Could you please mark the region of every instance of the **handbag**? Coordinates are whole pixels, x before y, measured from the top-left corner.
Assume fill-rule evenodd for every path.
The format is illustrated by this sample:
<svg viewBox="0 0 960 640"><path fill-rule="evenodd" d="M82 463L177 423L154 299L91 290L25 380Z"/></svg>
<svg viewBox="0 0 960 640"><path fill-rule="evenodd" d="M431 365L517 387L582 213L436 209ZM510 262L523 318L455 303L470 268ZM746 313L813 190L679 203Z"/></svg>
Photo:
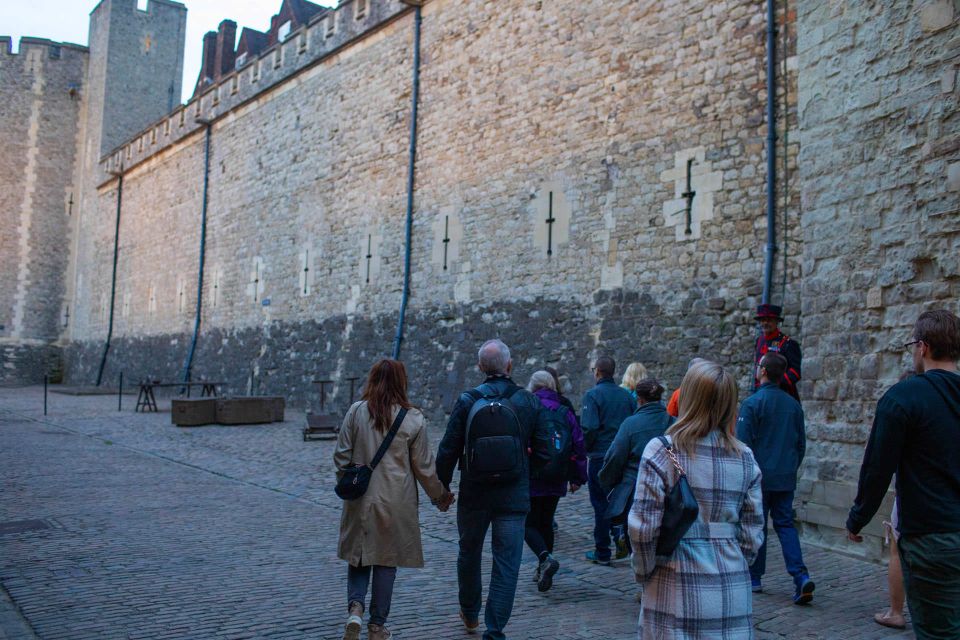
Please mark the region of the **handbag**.
<svg viewBox="0 0 960 640"><path fill-rule="evenodd" d="M368 487L372 473L389 448L407 412L406 408L401 408L396 417L389 431L369 465L358 465L351 463L344 468L335 488L336 495L347 502L358 499L364 495Z"/></svg>
<svg viewBox="0 0 960 640"><path fill-rule="evenodd" d="M656 548L656 556L671 556L679 543L699 515L699 505L696 500L687 479L686 474L670 442L663 436L657 438L663 443L666 453L679 474L677 481L664 498L664 507L660 530Z"/></svg>

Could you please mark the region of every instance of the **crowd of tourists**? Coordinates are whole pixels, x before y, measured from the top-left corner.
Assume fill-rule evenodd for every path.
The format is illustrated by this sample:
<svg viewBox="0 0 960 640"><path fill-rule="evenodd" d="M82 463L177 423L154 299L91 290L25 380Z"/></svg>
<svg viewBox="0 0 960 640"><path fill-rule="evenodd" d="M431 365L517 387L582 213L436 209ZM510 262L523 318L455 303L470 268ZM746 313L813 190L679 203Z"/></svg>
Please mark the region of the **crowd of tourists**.
<svg viewBox="0 0 960 640"><path fill-rule="evenodd" d="M664 386L639 363L629 365L618 385L613 357L598 356L591 369L597 383L584 394L579 412L563 393L558 372L546 366L534 373L524 388L513 381L510 348L497 338L480 346L477 365L485 381L458 396L435 456L429 444L422 414L407 399L407 371L399 360L381 359L370 370L361 400L347 411L336 446L337 492L344 500L338 554L347 563L348 613L343 639L358 640L367 613L369 640L392 638L387 624L397 567L423 567L418 510L418 484L441 512L457 503L459 618L466 633L479 633L483 614L483 640L503 640L514 602L524 544L537 556L533 577L541 593L551 589L562 559L555 556L555 515L561 498L587 485L594 518L593 543L584 560L608 566L613 559L629 557L639 589L638 638L753 638L752 594L763 590L768 519L772 519L787 570L794 583L793 603L810 604L816 588L804 563L793 512L797 475L806 450L804 416L797 391L801 370L799 345L779 332L780 308L762 304L756 317L763 331L757 343L755 391L740 404L732 372L718 363L695 357L669 403L664 403ZM960 318L948 311L927 311L918 318L910 343L914 371L882 395L863 460L857 497L845 526L850 541L861 542L860 530L875 516L896 472L896 512L890 529L897 545L890 564L891 609L876 615L879 625L904 627L903 590L918 639L960 638L960 379ZM490 530L492 567L484 608L481 577L481 550ZM451 486L457 468L460 472L456 498Z"/></svg>

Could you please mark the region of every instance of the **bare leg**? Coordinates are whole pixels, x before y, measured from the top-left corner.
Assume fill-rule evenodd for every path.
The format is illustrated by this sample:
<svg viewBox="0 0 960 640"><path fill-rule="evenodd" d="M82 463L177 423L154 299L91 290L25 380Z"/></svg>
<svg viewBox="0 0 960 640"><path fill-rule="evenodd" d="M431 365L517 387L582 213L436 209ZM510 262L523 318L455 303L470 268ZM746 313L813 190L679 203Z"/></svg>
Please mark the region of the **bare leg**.
<svg viewBox="0 0 960 640"><path fill-rule="evenodd" d="M888 572L888 587L890 599L890 612L892 616L903 617L904 606L905 602L905 596L902 571L900 563L899 552L896 538L892 536Z"/></svg>

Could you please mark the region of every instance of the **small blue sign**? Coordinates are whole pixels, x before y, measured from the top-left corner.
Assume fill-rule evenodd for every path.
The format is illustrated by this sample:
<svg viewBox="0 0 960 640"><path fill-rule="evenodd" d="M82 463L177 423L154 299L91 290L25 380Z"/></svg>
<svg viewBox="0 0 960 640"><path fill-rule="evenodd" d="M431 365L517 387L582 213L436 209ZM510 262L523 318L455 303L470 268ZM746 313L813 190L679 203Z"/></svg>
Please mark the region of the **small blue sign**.
<svg viewBox="0 0 960 640"><path fill-rule="evenodd" d="M265 306L270 306L271 302L272 301L268 298L266 298L261 301L262 306L267 307Z"/></svg>

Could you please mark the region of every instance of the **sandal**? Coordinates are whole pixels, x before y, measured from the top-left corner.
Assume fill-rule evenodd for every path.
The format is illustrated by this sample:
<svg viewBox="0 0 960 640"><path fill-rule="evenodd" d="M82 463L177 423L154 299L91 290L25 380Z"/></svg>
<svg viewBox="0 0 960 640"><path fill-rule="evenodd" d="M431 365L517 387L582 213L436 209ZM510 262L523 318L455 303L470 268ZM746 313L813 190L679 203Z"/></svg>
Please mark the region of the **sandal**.
<svg viewBox="0 0 960 640"><path fill-rule="evenodd" d="M902 630L906 628L906 623L905 619L902 615L898 616L893 615L889 609L885 611L874 615L874 621L883 626L895 629Z"/></svg>

